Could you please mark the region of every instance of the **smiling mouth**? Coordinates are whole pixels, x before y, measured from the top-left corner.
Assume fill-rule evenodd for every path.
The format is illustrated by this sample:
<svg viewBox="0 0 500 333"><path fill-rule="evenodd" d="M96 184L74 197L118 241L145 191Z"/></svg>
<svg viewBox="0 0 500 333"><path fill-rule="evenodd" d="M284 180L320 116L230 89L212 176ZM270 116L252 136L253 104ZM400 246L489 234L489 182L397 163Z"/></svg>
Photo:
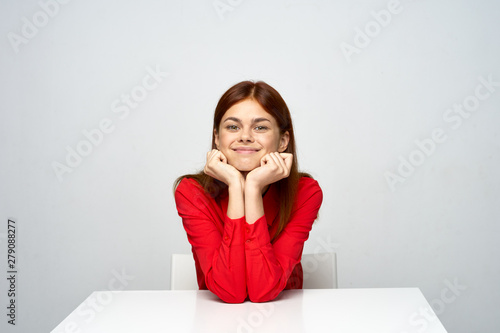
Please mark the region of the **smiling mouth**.
<svg viewBox="0 0 500 333"><path fill-rule="evenodd" d="M237 152L235 153L246 154L251 154L259 151L259 149L253 148L248 148L242 147L240 148L234 148L233 151Z"/></svg>

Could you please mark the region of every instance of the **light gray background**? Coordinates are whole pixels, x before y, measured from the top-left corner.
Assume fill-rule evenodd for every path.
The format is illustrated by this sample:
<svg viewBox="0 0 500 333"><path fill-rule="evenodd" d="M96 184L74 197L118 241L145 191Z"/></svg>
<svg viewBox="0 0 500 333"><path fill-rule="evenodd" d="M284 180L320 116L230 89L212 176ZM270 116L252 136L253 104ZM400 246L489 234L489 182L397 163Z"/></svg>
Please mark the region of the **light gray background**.
<svg viewBox="0 0 500 333"><path fill-rule="evenodd" d="M54 1L0 1L0 147L1 151L0 188L0 276L6 275L6 223L12 216L18 223L18 310L16 327L6 324L7 280L0 278L1 327L3 332L49 332L94 290L107 290L119 271L130 277L113 288L169 290L170 254L191 251L174 205L172 184L176 176L201 169L210 146L212 113L221 94L233 84L245 79L264 80L276 88L287 102L295 122L300 168L313 174L324 190L324 203L304 252L334 250L338 255L338 275L340 288L387 287L419 287L449 332L499 332L498 306L500 273L499 262L499 127L500 87L496 87L456 129L442 117L452 105L471 101L481 77L500 83L500 4L496 1L400 1L398 13L379 31L373 29L370 43L346 58L340 45L356 45L357 29L378 28L372 12L387 10L389 1L302 1L298 0L252 1L220 0L232 9L219 15L212 0L182 1L73 1L53 7ZM109 119L114 126L71 173L65 173L60 182L53 168L53 162L65 164L66 154L87 139L81 132L95 130L103 119ZM168 73L126 117L113 111L123 94L139 94L148 69ZM385 178L387 172L397 174L400 160L412 157L422 163L392 190ZM438 127L446 137L429 156L419 153L415 140L426 141ZM12 35L23 36L23 26L37 19L39 32L13 48ZM44 13L40 4L52 3L52 17Z"/></svg>

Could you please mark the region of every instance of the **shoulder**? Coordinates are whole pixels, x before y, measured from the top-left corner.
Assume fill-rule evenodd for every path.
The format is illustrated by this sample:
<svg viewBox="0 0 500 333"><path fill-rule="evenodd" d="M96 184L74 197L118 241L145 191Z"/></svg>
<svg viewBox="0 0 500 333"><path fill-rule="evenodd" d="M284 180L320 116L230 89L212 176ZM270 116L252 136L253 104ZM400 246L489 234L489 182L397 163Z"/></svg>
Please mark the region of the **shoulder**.
<svg viewBox="0 0 500 333"><path fill-rule="evenodd" d="M304 176L300 178L298 186L298 193L304 192L311 193L318 192L322 192L321 188L318 182L314 179L310 177Z"/></svg>
<svg viewBox="0 0 500 333"><path fill-rule="evenodd" d="M178 184L175 190L175 199L178 203L181 200L189 200L195 197L205 196L205 192L203 188L196 179L192 178L184 177Z"/></svg>
<svg viewBox="0 0 500 333"><path fill-rule="evenodd" d="M201 216L205 217L211 215L211 212L218 210L217 202L206 192L202 186L196 179L185 177L179 183L175 191L175 201L177 210L180 216L185 217Z"/></svg>
<svg viewBox="0 0 500 333"><path fill-rule="evenodd" d="M322 202L323 198L323 193L318 181L310 177L304 176L300 178L297 191L297 195L296 202L299 207L307 203L316 206L320 206Z"/></svg>
<svg viewBox="0 0 500 333"><path fill-rule="evenodd" d="M176 188L175 192L194 191L198 191L203 190L203 187L194 178L184 177L178 184Z"/></svg>

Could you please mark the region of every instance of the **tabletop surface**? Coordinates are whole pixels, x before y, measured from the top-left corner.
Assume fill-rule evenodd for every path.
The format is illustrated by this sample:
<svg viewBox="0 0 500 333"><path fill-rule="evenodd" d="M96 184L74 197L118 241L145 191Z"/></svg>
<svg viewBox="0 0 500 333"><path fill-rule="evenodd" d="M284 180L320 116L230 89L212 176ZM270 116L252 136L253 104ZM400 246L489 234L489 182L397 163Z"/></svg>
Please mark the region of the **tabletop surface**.
<svg viewBox="0 0 500 333"><path fill-rule="evenodd" d="M415 332L438 333L447 332L418 288L368 288L366 289L323 289L285 290L273 302L259 303L246 302L239 304L229 304L221 301L209 291L95 291L51 332L57 333L140 332L262 332L330 332L411 333Z"/></svg>

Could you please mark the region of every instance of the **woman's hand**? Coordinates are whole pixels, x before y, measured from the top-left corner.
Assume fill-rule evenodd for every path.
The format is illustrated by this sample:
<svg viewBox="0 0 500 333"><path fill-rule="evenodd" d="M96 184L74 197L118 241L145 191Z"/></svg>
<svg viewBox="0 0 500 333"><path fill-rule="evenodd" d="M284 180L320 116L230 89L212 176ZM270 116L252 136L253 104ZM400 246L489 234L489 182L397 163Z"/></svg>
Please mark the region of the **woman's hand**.
<svg viewBox="0 0 500 333"><path fill-rule="evenodd" d="M214 178L219 180L228 185L228 189L229 197L227 211L226 213L229 218L234 219L240 218L245 215L244 198L244 192L245 180L241 172L231 165L227 163L227 159L223 153L216 149L214 149L207 153L207 161L204 169L204 173Z"/></svg>
<svg viewBox="0 0 500 333"><path fill-rule="evenodd" d="M242 174L235 168L231 165L227 163L227 159L223 153L217 149L213 149L207 153L207 160L206 164L204 168L204 173L212 177L221 181L230 187L233 185L243 185L244 181Z"/></svg>
<svg viewBox="0 0 500 333"><path fill-rule="evenodd" d="M245 186L251 186L255 187L261 192L266 186L289 176L293 160L293 155L289 153L282 153L274 152L264 156L261 160L261 165L250 172L246 177Z"/></svg>

